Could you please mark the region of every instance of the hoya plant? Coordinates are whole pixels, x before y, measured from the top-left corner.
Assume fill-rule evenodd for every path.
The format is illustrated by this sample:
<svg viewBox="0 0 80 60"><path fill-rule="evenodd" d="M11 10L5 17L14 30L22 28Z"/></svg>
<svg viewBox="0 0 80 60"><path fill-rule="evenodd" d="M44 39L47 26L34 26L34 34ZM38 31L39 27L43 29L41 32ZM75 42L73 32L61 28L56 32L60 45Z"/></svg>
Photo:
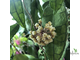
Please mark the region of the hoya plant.
<svg viewBox="0 0 80 60"><path fill-rule="evenodd" d="M10 13L12 16L13 17L12 20L16 20L14 21L18 22L10 26L10 60L70 60L70 55L68 54L70 54L69 50L70 52L70 24L69 26L70 20L70 11L69 13L70 7L70 1L68 0L10 0Z"/></svg>

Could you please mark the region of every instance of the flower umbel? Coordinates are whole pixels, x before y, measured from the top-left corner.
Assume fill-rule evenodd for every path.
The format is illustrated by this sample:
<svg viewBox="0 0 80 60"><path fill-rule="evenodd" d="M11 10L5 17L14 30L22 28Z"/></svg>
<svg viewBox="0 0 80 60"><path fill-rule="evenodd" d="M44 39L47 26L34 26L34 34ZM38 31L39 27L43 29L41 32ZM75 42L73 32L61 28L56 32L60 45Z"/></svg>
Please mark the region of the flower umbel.
<svg viewBox="0 0 80 60"><path fill-rule="evenodd" d="M53 27L51 22L50 21L44 25L46 26L44 27L43 28L41 24L42 24L41 18L40 20L39 18L38 23L35 24L36 30L37 31L30 31L30 35L31 33L30 37L33 41L39 45L45 46L45 45L50 43L53 42L53 38L55 38L56 34L55 29L56 31L55 27Z"/></svg>

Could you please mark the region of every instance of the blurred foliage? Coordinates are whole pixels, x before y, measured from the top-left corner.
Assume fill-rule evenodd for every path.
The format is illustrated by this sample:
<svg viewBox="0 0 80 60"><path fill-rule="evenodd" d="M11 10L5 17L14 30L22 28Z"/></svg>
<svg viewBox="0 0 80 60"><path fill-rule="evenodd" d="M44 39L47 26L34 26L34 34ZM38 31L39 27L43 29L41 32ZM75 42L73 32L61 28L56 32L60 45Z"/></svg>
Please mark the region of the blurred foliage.
<svg viewBox="0 0 80 60"><path fill-rule="evenodd" d="M39 0L22 0L24 1L20 0L10 0L10 13L13 17L12 21L13 20L15 20L18 22L15 24L10 26L10 39L12 44L13 42L13 45L11 44L12 47L10 47L10 60L46 60L44 59L49 60L63 60L64 57L65 59L66 60L70 60L70 54L69 56L70 52L69 53L70 49L70 46L69 48L70 44L70 12L67 11L69 10L65 8L70 8L70 1L68 0L41 0L45 3L41 6L41 5ZM32 30L35 30L31 22L31 18L33 20L34 24L38 22L38 19L42 19L42 26L43 26L49 21L51 21L53 26L57 29L54 31L58 34L57 35L53 40L53 42L48 44L49 45L43 46L39 46L30 39L29 36L30 33L28 32L31 30L31 26L32 26ZM17 50L20 52L21 50L21 53L20 54L16 54ZM20 43L19 46L17 43ZM16 41L17 39L17 42Z"/></svg>

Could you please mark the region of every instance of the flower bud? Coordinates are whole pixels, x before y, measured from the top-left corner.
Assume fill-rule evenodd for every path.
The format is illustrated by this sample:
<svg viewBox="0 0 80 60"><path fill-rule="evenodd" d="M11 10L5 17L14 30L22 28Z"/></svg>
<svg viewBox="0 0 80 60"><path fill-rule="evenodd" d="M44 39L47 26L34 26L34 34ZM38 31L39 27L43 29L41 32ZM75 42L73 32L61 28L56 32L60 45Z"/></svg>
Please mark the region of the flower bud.
<svg viewBox="0 0 80 60"><path fill-rule="evenodd" d="M38 22L37 24L36 22L35 27L38 28L39 26Z"/></svg>
<svg viewBox="0 0 80 60"><path fill-rule="evenodd" d="M43 30L43 27L41 26L38 27L39 30Z"/></svg>
<svg viewBox="0 0 80 60"><path fill-rule="evenodd" d="M50 42L47 40L43 43L48 44Z"/></svg>
<svg viewBox="0 0 80 60"><path fill-rule="evenodd" d="M45 43L43 42L39 43L43 46L45 46Z"/></svg>
<svg viewBox="0 0 80 60"><path fill-rule="evenodd" d="M49 21L48 23L50 27L52 25L53 24Z"/></svg>
<svg viewBox="0 0 80 60"><path fill-rule="evenodd" d="M46 36L48 37L46 38L51 39L51 36L49 35Z"/></svg>
<svg viewBox="0 0 80 60"><path fill-rule="evenodd" d="M37 36L36 38L39 43L40 41L40 36Z"/></svg>
<svg viewBox="0 0 80 60"><path fill-rule="evenodd" d="M36 31L32 31L32 35L36 35Z"/></svg>
<svg viewBox="0 0 80 60"><path fill-rule="evenodd" d="M49 42L53 42L52 38L51 40L50 38Z"/></svg>
<svg viewBox="0 0 80 60"><path fill-rule="evenodd" d="M32 34L32 31L28 32L31 34Z"/></svg>
<svg viewBox="0 0 80 60"><path fill-rule="evenodd" d="M42 20L40 18L38 21L39 24L42 24Z"/></svg>
<svg viewBox="0 0 80 60"><path fill-rule="evenodd" d="M47 35L47 33L43 33L43 37L46 37Z"/></svg>
<svg viewBox="0 0 80 60"><path fill-rule="evenodd" d="M56 32L51 32L52 37L53 39L56 35Z"/></svg>
<svg viewBox="0 0 80 60"><path fill-rule="evenodd" d="M32 40L33 36L33 35L29 35L29 36Z"/></svg>

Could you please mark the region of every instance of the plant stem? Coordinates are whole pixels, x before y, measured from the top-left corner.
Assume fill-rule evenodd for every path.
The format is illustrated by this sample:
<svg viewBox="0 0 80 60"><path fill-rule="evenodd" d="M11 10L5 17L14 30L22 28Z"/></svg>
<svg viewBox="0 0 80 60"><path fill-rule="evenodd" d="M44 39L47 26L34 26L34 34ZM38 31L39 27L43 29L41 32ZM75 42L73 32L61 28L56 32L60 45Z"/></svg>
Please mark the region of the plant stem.
<svg viewBox="0 0 80 60"><path fill-rule="evenodd" d="M17 50L19 54L21 54L15 46L16 45L12 45L14 44L10 42L12 46L16 49L16 52Z"/></svg>
<svg viewBox="0 0 80 60"><path fill-rule="evenodd" d="M34 29L36 29L32 18L30 14L26 8L24 2L24 0L23 0L23 4L25 9L29 16L31 20L31 31L32 29L32 23L34 27Z"/></svg>
<svg viewBox="0 0 80 60"><path fill-rule="evenodd" d="M21 46L19 44L19 46L22 50L24 54L25 54L25 53Z"/></svg>

